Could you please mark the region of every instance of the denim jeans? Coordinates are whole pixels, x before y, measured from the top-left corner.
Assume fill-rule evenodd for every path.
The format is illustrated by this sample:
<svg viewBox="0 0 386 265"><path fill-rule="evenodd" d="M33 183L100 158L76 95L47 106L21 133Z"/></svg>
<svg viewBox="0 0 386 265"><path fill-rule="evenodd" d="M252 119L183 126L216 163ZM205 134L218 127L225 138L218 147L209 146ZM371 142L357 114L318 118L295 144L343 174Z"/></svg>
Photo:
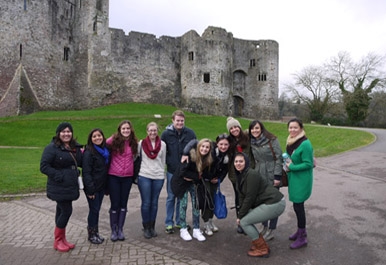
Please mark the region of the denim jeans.
<svg viewBox="0 0 386 265"><path fill-rule="evenodd" d="M263 222L269 220L273 219L279 216L284 212L286 203L284 199L274 204L262 204L255 208L250 210L247 215L244 216L240 221L240 225L244 231L252 240L256 240L259 236L259 232L254 224Z"/></svg>
<svg viewBox="0 0 386 265"><path fill-rule="evenodd" d="M132 184L134 178L132 177L119 177L111 175L109 175L109 190L111 206L111 210L115 211L119 211L121 209L127 209L127 205L130 192Z"/></svg>
<svg viewBox="0 0 386 265"><path fill-rule="evenodd" d="M156 220L157 213L158 209L158 202L160 193L162 189L164 183L164 179L152 179L142 176L138 176L138 187L140 192L142 204L141 202L141 208L142 222L145 224Z"/></svg>
<svg viewBox="0 0 386 265"><path fill-rule="evenodd" d="M88 203L89 207L88 222L88 227L93 228L97 227L99 223L99 215L104 196L104 190L102 190L98 192L95 192L95 197L94 199L90 199L86 194L86 196Z"/></svg>
<svg viewBox="0 0 386 265"><path fill-rule="evenodd" d="M200 228L200 212L199 207L197 203L195 185L191 184L186 191L181 199L179 213L180 211L180 222L181 228L187 228L186 219L186 215L188 199L188 194L190 193L192 204L192 213L193 227L194 229L199 228Z"/></svg>
<svg viewBox="0 0 386 265"><path fill-rule="evenodd" d="M180 216L179 212L180 204L180 199L177 198L172 191L171 186L171 180L173 176L174 175L169 172L166 173L167 179L167 190L166 209L166 213L165 226L173 226L174 224L173 220L174 214L175 212L175 223L176 225L180 225Z"/></svg>

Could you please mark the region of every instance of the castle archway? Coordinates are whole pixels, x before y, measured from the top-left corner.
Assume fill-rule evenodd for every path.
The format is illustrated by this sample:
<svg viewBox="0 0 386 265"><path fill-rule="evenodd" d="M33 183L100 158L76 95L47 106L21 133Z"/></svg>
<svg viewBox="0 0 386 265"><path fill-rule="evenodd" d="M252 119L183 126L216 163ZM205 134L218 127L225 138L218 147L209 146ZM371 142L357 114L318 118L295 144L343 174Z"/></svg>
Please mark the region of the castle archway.
<svg viewBox="0 0 386 265"><path fill-rule="evenodd" d="M244 101L243 98L242 98L238 96L234 96L233 98L234 112L234 116L241 116L239 117L243 116Z"/></svg>

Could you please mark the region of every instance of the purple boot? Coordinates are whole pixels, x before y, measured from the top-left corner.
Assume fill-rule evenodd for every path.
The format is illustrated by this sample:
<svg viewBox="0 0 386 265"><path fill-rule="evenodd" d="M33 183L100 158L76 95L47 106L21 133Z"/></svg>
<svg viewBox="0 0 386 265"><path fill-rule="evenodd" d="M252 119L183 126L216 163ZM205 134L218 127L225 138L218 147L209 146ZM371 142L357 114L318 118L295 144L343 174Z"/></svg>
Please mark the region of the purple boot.
<svg viewBox="0 0 386 265"><path fill-rule="evenodd" d="M294 241L298 238L299 232L299 228L295 233L290 236L289 235L289 240ZM307 237L307 233L305 229L304 230L304 236Z"/></svg>
<svg viewBox="0 0 386 265"><path fill-rule="evenodd" d="M299 229L298 232L296 240L292 243L291 242L290 248L293 249L297 249L307 245L307 237L306 230L305 228L303 229Z"/></svg>

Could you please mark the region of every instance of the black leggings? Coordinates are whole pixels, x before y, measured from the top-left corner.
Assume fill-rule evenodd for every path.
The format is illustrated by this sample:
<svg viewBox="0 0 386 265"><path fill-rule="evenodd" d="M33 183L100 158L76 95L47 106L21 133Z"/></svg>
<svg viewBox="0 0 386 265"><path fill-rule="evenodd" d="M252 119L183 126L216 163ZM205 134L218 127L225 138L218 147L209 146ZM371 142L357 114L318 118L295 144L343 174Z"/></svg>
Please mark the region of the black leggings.
<svg viewBox="0 0 386 265"><path fill-rule="evenodd" d="M62 229L66 227L73 210L72 205L72 201L66 201L62 202L57 202L56 210L55 221L57 227Z"/></svg>
<svg viewBox="0 0 386 265"><path fill-rule="evenodd" d="M306 229L306 218L305 213L304 202L300 203L293 203L293 207L297 217L298 228L304 229L305 227Z"/></svg>

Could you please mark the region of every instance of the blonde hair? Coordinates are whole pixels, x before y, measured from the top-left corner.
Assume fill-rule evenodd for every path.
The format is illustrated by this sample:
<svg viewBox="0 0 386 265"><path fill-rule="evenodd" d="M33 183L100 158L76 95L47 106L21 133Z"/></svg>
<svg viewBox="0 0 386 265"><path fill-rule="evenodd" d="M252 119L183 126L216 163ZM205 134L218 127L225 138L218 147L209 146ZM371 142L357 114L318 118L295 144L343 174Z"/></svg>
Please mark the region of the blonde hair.
<svg viewBox="0 0 386 265"><path fill-rule="evenodd" d="M205 168L210 168L213 162L212 151L212 144L211 140L207 138L202 138L198 143L196 149L192 149L190 152L191 157L191 161L195 162L197 170L201 175ZM209 153L204 156L202 156L199 150L204 143L209 143Z"/></svg>

